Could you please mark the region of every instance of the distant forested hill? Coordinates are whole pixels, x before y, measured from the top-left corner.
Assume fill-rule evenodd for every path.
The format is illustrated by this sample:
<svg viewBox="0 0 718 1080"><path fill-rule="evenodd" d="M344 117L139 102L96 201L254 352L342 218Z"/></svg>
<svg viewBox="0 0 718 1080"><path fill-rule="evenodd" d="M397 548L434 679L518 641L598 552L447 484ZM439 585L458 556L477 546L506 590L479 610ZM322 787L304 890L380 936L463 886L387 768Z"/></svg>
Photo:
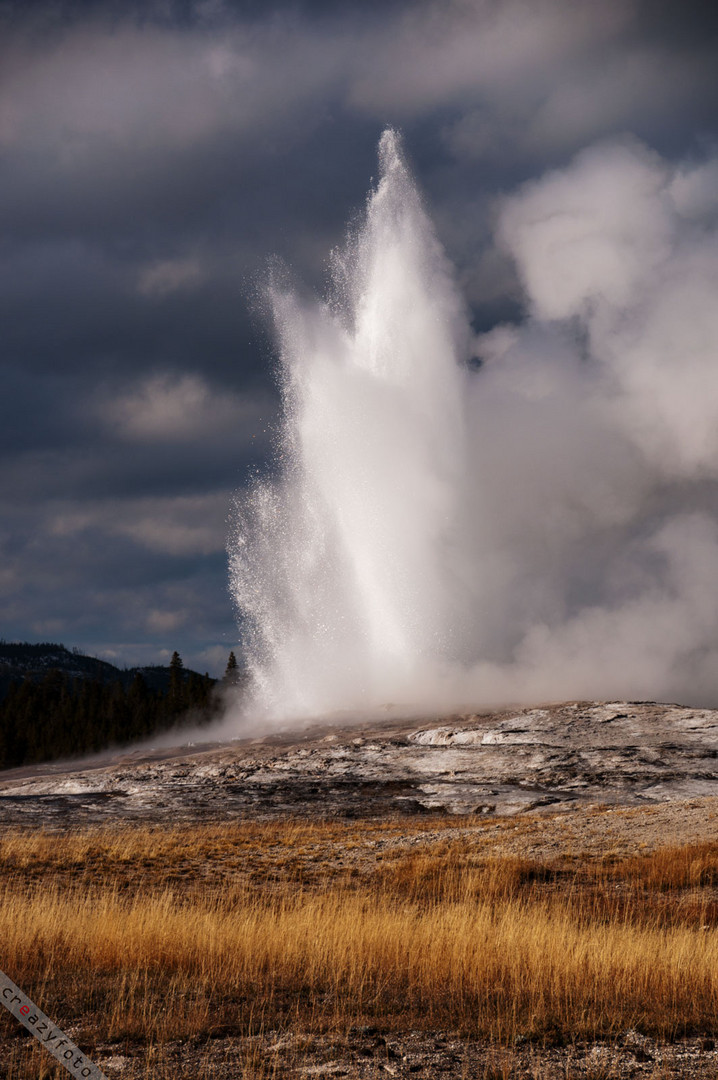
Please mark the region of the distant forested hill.
<svg viewBox="0 0 718 1080"><path fill-rule="evenodd" d="M170 665L119 669L112 664L53 643L32 644L0 642L0 769L29 763L88 754L112 745L123 745L185 723L209 722L219 711L217 680L185 668L176 651ZM239 682L233 654L225 681Z"/></svg>
<svg viewBox="0 0 718 1080"><path fill-rule="evenodd" d="M7 642L0 639L0 698L4 697L11 683L20 681L27 676L37 682L50 671L59 671L72 679L90 679L105 683L120 683L129 688L138 672L152 689L165 692L169 687L171 668L167 666L137 666L129 668L119 668L108 662L82 653L76 649L71 650L60 644L46 643L39 644ZM185 679L197 673L183 668Z"/></svg>

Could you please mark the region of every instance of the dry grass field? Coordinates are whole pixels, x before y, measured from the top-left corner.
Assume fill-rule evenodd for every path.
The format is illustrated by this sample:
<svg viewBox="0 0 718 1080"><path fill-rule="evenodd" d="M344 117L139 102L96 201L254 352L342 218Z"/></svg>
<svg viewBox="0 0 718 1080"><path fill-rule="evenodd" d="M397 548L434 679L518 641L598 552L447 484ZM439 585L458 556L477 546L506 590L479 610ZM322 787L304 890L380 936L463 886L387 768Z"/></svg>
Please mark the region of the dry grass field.
<svg viewBox="0 0 718 1080"><path fill-rule="evenodd" d="M494 829L481 820L423 818L381 823L250 824L95 829L56 834L9 830L0 840L0 966L112 1077L261 1077L343 1075L549 1076L540 1054L552 1047L578 1047L574 1072L564 1061L562 1077L624 1075L588 1048L609 1047L630 1031L635 1039L667 1044L688 1036L700 1041L705 1058L718 1022L718 842L663 848L639 855L602 855L568 850L542 858L497 853ZM0 1072L11 1080L68 1075L6 1014L0 1015ZM483 1055L471 1060L460 1048L481 1045ZM632 1061L653 1058L638 1046ZM649 1075L674 1075L653 1064ZM528 817L511 831L533 827Z"/></svg>

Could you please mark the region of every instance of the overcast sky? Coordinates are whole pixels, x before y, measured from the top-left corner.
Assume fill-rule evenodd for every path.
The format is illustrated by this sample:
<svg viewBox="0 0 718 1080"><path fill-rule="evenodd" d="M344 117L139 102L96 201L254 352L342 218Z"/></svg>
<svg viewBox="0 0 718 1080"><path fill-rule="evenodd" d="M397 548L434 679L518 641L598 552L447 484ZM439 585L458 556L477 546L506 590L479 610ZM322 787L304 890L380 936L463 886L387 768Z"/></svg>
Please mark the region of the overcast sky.
<svg viewBox="0 0 718 1080"><path fill-rule="evenodd" d="M681 0L463 0L432 3L231 3L220 0L72 3L0 2L0 167L2 358L0 502L0 634L9 640L59 641L120 663L164 662L176 647L190 666L220 674L238 635L227 583L226 536L232 494L266 463L277 412L273 348L260 296L269 265L279 260L304 289L322 291L329 252L361 211L376 168L376 144L386 124L398 127L438 233L456 269L478 332L520 315L523 293L512 263L494 238L497 201L526 181L562 166L595 140L629 132L670 162L699 163L715 155L718 126L718 7Z"/></svg>

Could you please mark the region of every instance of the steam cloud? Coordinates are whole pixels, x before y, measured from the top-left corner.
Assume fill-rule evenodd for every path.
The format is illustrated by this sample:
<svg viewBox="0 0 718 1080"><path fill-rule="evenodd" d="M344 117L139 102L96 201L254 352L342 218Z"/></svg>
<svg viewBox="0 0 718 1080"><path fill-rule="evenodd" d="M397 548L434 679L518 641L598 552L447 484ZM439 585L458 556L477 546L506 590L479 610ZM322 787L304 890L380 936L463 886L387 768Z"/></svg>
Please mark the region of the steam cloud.
<svg viewBox="0 0 718 1080"><path fill-rule="evenodd" d="M477 337L404 161L396 134L388 130L380 142L380 182L368 201L365 224L334 259L334 292L326 302L306 303L277 287L272 296L281 352L285 416L278 478L260 482L241 506L231 556L232 588L246 628L254 693L251 709L276 718L398 706L408 711L566 698L647 698L716 705L718 694L718 161L674 169L635 139L605 142L582 151L569 166L524 186L498 204L496 241L514 261L525 292L526 319Z"/></svg>

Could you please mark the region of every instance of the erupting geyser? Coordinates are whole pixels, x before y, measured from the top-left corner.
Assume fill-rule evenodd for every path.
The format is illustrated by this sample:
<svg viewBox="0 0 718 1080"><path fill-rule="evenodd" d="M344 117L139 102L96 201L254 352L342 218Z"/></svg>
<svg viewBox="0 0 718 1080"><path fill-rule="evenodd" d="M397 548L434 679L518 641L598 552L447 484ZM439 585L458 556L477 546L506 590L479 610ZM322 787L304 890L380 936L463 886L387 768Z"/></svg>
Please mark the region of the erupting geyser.
<svg viewBox="0 0 718 1080"><path fill-rule="evenodd" d="M235 596L251 628L249 650L255 687L263 704L272 712L317 714L352 705L375 706L397 698L415 701L429 669L454 656L463 601L457 547L462 509L459 497L467 461L464 414L468 323L449 269L404 162L396 133L386 130L380 142L380 181L369 201L364 227L334 259L333 301L305 308L291 295L274 291L272 298L281 344L285 417L281 480L257 485L245 510L232 560Z"/></svg>
<svg viewBox="0 0 718 1080"><path fill-rule="evenodd" d="M283 423L277 476L258 482L238 500L230 568L253 684L252 715L281 718L400 705L405 711L537 699L630 697L718 705L718 259L716 163L673 169L635 140L599 144L501 202L497 216L498 246L513 260L528 303L526 321L476 338L455 281L403 159L398 136L387 130L380 142L380 178L361 227L334 258L331 298L307 304L279 286L270 291L282 360ZM473 354L484 362L478 371L466 363Z"/></svg>

